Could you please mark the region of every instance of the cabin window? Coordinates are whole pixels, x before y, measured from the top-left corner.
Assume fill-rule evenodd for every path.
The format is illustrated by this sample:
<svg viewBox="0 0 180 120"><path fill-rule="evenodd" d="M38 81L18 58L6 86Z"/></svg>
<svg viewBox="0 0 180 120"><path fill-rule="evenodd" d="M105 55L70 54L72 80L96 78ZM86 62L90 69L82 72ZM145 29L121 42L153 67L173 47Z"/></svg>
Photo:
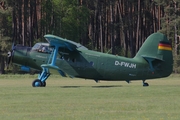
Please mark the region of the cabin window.
<svg viewBox="0 0 180 120"><path fill-rule="evenodd" d="M41 46L41 48L37 51L41 52L45 52L44 53L48 52L48 50L47 46Z"/></svg>
<svg viewBox="0 0 180 120"><path fill-rule="evenodd" d="M94 62L91 61L90 64L92 66L94 66Z"/></svg>
<svg viewBox="0 0 180 120"><path fill-rule="evenodd" d="M41 45L38 43L36 43L32 48L32 50L36 50L35 51L39 49Z"/></svg>

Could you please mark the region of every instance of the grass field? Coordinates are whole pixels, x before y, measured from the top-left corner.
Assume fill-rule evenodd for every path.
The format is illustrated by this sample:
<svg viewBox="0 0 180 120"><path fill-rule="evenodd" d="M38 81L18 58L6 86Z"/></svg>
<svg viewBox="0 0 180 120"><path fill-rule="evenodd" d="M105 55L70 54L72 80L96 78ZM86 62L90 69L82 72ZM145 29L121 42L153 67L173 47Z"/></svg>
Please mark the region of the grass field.
<svg viewBox="0 0 180 120"><path fill-rule="evenodd" d="M142 81L133 81L130 85L125 82L109 82L101 81L100 83L96 83L91 80L76 79L62 78L58 76L51 76L47 81L47 86L44 88L35 88L31 87L31 83L37 76L23 75L0 75L0 119L3 120L29 120L43 120L41 119L48 120L180 120L180 86L179 75L172 75L168 78L152 80L146 81L151 85L148 87L142 87Z"/></svg>

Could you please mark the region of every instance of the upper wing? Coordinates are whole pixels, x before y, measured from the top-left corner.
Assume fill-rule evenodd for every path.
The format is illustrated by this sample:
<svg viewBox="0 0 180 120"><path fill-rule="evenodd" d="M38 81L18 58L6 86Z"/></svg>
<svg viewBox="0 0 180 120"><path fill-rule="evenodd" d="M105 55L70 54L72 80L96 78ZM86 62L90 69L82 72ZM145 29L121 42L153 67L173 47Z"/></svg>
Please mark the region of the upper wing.
<svg viewBox="0 0 180 120"><path fill-rule="evenodd" d="M62 38L54 35L46 34L48 35L44 35L44 38L49 42L50 46L53 46L57 44L60 46L58 47L66 47L67 48L71 51L77 50L77 48L80 48L87 49L87 48L78 43L65 39Z"/></svg>
<svg viewBox="0 0 180 120"><path fill-rule="evenodd" d="M50 64L42 64L41 66L42 68L51 69L57 70L62 76L66 77L68 74L66 74L66 71L65 71L55 64L56 62L56 58L55 60L56 55L55 55L58 50L58 48L66 48L70 50L71 51L76 51L82 49L88 50L87 49L87 48L78 43L65 39L62 38L57 36L48 34L49 35L45 35L44 38L49 42L50 46L55 46L56 51L54 55L54 53L52 54L53 56L52 55L53 59L52 57L51 62ZM74 77L70 75L69 75L70 77Z"/></svg>

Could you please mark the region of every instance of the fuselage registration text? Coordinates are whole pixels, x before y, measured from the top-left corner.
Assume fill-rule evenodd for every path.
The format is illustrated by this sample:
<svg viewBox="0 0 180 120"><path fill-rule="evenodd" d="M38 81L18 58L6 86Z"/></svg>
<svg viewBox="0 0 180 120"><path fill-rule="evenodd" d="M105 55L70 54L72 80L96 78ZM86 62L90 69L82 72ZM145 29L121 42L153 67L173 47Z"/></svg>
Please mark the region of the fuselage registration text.
<svg viewBox="0 0 180 120"><path fill-rule="evenodd" d="M125 62L115 61L115 65L117 66L121 66L129 68L134 68L135 69L136 68L136 64L132 63Z"/></svg>

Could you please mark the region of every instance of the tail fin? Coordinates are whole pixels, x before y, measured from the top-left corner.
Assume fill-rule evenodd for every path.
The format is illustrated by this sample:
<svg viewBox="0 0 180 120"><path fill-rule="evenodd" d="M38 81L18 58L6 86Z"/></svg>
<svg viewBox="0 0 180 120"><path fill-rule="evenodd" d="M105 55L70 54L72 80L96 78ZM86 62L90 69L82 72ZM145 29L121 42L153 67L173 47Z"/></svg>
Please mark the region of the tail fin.
<svg viewBox="0 0 180 120"><path fill-rule="evenodd" d="M172 72L173 67L173 63L172 48L170 42L164 34L160 33L154 33L148 37L143 44L136 55L135 58L140 59L138 58L143 58L149 63L150 69L153 72L158 71L158 73L165 77L170 75Z"/></svg>

